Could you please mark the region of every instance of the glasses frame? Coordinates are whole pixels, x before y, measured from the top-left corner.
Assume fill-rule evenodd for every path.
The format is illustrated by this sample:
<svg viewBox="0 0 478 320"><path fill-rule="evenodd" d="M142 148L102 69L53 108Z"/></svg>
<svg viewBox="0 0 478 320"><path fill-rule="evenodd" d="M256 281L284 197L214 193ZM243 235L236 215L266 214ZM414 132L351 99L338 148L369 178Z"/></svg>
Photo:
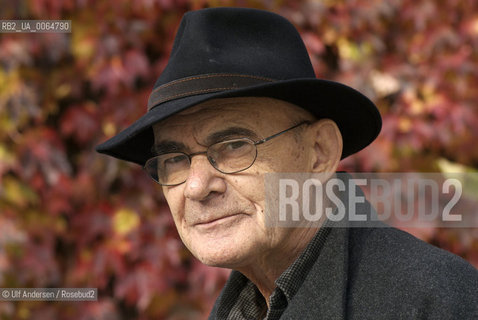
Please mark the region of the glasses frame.
<svg viewBox="0 0 478 320"><path fill-rule="evenodd" d="M155 179L153 177L147 170L147 165L150 161L166 154L182 154L186 156L189 161L190 166L192 162L192 157L199 155L205 155L208 161L214 169L224 174L232 174L241 172L246 170L250 168L255 162L258 154L257 149L257 145L262 144L287 132L305 124L310 124L310 121L303 121L291 127L274 134L270 136L257 141L251 139L246 137L221 141L208 146L206 150L198 152L188 154L184 152L169 152L157 155L147 160L144 164L143 169L150 178L154 181L162 186L176 186L181 184L187 181L187 177L183 182L172 184L165 184L161 183ZM250 165L245 168L236 171L228 172L223 171L216 167L213 161L215 160L208 156L208 153L211 147L218 144L237 141L242 141L246 140L251 143L255 148L255 155L253 160Z"/></svg>

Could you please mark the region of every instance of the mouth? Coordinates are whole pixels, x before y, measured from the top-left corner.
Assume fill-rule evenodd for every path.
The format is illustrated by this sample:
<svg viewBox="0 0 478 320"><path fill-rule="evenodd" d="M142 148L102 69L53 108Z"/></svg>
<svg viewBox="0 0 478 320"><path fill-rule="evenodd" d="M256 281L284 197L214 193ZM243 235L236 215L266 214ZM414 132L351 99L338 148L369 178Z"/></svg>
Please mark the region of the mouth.
<svg viewBox="0 0 478 320"><path fill-rule="evenodd" d="M196 223L195 226L202 228L212 228L218 225L219 225L232 222L237 219L243 215L241 213L237 213L235 214L229 215L211 219L206 221Z"/></svg>

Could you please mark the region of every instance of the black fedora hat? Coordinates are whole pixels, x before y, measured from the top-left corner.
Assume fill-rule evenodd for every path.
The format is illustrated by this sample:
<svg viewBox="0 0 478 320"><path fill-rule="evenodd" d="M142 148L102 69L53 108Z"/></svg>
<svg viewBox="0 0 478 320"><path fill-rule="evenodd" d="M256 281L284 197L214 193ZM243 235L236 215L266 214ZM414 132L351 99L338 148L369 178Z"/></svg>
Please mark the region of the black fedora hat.
<svg viewBox="0 0 478 320"><path fill-rule="evenodd" d="M305 109L320 118L329 118L336 122L343 137L343 158L364 148L375 139L381 128L381 117L375 105L366 97L354 89L339 83L316 78L308 54L300 36L292 24L281 16L266 11L243 8L211 8L186 13L181 22L173 46L168 64L155 84L149 99L147 113L127 128L95 149L99 152L142 165L153 155L151 150L154 140L152 125L157 122L187 108L212 99L234 97L269 97L287 101Z"/></svg>

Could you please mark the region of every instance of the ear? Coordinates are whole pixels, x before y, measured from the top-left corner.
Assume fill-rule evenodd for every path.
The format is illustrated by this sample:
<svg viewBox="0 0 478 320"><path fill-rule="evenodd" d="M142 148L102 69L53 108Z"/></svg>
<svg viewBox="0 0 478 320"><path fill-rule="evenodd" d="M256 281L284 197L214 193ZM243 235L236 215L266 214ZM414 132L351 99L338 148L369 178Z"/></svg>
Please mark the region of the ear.
<svg viewBox="0 0 478 320"><path fill-rule="evenodd" d="M311 171L315 173L334 173L341 159L343 144L342 136L338 127L335 122L329 119L322 119L315 122L309 126L308 134L313 147L313 149L310 167Z"/></svg>

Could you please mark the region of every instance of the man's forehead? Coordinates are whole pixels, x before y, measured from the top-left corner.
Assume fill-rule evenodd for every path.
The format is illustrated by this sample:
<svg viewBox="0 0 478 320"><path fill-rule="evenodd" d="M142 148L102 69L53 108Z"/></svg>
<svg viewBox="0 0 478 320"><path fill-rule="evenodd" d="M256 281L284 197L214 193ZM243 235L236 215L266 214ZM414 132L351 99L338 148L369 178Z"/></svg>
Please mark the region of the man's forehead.
<svg viewBox="0 0 478 320"><path fill-rule="evenodd" d="M154 126L155 132L162 131L176 127L193 127L197 129L201 128L201 130L220 125L221 126L227 123L235 123L254 128L265 122L272 122L277 121L281 118L288 119L294 111L289 103L275 99L262 97L243 97L239 98L234 98L216 99L202 103L187 109L163 120Z"/></svg>
<svg viewBox="0 0 478 320"><path fill-rule="evenodd" d="M161 121L153 126L156 144L163 141L176 141L188 138L194 138L197 142L201 141L205 143L207 137L217 132L223 131L229 128L233 128L237 131L238 128L248 129L255 134L251 136L260 137L265 136L275 131L279 130L296 122L306 120L312 120L310 113L299 107L284 101L265 97L241 97L239 98L228 98L211 100L197 105L190 108Z"/></svg>

